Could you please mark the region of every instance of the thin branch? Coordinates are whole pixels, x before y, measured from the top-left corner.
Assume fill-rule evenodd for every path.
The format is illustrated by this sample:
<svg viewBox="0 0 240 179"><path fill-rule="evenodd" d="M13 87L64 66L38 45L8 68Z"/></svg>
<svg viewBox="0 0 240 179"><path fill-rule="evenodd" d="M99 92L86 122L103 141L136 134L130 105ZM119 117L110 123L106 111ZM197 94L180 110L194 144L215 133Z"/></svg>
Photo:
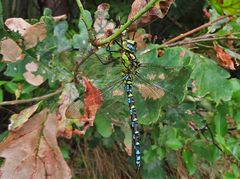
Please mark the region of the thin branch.
<svg viewBox="0 0 240 179"><path fill-rule="evenodd" d="M164 48L165 47L169 44L179 40L194 33L199 31L214 24L215 23L225 18L229 17L229 15L225 15L227 16L221 16L216 19L212 21L202 25L198 27L183 34L181 34L178 36L174 38L167 41L161 45L160 44L160 48Z"/></svg>
<svg viewBox="0 0 240 179"><path fill-rule="evenodd" d="M101 39L94 44L98 46L99 46L109 43L120 35L121 35L121 33L129 27L132 23L138 19L144 14L151 8L153 7L158 0L150 0L147 5L143 8L136 14L124 24L113 34L107 38L103 39Z"/></svg>
<svg viewBox="0 0 240 179"><path fill-rule="evenodd" d="M184 45L197 43L200 42L205 42L210 41L221 40L225 39L230 40L240 40L240 38L232 38L224 36L222 37L213 37L207 38L203 39L205 38L197 39L191 39L177 42L173 43L171 43L165 46L166 47L171 47ZM161 48L163 48L162 46Z"/></svg>
<svg viewBox="0 0 240 179"><path fill-rule="evenodd" d="M0 106L12 105L23 104L32 102L44 100L51 97L56 95L62 92L62 89L59 89L54 92L43 96L42 96L29 99L19 100L8 101L0 102Z"/></svg>

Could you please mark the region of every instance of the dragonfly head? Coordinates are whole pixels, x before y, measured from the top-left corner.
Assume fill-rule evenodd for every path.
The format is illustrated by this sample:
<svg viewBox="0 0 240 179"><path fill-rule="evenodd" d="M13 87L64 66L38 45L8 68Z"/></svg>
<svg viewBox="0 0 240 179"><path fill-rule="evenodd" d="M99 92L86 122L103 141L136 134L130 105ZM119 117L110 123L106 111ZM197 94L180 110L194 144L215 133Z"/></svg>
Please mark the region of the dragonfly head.
<svg viewBox="0 0 240 179"><path fill-rule="evenodd" d="M136 52L137 43L133 40L125 40L123 43L123 48L128 51L134 53Z"/></svg>

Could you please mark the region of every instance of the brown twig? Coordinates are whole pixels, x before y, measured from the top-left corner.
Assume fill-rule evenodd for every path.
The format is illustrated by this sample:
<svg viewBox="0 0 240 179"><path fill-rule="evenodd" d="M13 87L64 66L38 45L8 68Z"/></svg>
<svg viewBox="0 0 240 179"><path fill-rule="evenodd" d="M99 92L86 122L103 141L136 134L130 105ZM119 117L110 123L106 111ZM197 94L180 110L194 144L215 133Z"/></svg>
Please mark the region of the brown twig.
<svg viewBox="0 0 240 179"><path fill-rule="evenodd" d="M171 47L190 44L201 42L213 41L217 40L221 40L225 39L230 40L240 40L240 38L232 38L224 36L222 37L216 37L206 38L192 39L181 41L169 44L164 47Z"/></svg>
<svg viewBox="0 0 240 179"><path fill-rule="evenodd" d="M42 96L29 99L19 100L8 101L0 102L0 106L12 105L23 104L37 101L44 100L51 97L56 95L62 92L62 88L60 89L59 89L52 93Z"/></svg>
<svg viewBox="0 0 240 179"><path fill-rule="evenodd" d="M178 36L174 38L167 41L160 46L165 46L176 41L181 39L192 34L205 28L210 26L219 21L227 17L229 17L229 15L225 16L221 16L216 19L212 21L202 25L198 27L183 34L181 34Z"/></svg>

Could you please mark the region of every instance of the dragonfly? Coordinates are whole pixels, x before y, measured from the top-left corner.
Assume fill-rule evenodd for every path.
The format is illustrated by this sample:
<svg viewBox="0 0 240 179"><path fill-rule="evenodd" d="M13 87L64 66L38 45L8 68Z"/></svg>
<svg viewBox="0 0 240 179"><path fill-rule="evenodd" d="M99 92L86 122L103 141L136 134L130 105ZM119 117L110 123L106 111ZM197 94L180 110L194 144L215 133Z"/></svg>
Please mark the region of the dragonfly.
<svg viewBox="0 0 240 179"><path fill-rule="evenodd" d="M142 157L140 129L141 129L139 122L139 114L141 119L146 119L144 122L155 121L161 118L161 111L165 109L160 107L165 105L171 101L181 101L183 93L177 97L171 92L172 90L168 84L176 78L174 77L165 80L164 74L168 69L161 67L156 60L158 58L156 54L155 62L145 62L137 57L142 55L149 56L154 55L146 49L146 50L137 55L137 43L133 39L125 38L124 39L120 38L120 41L114 40L111 47L109 44L105 49L100 49L93 60L97 58L100 63L100 65L90 59L82 66L85 72L85 75L94 79L94 84L101 90L104 97L104 101L106 101L110 98L117 98L118 94L112 94L115 93L122 93L117 90L120 86L124 86L124 94L126 95L128 107L128 114L130 117L130 126L132 133L132 146L137 170L139 170L142 165ZM110 109L110 114L118 111L117 104L115 109ZM146 108L142 107L143 101L149 106L152 105L152 107ZM158 83L159 81L166 82L167 85L160 84ZM109 106L114 108L114 104L110 102ZM108 57L103 57L106 53ZM140 96L137 92L141 92ZM153 73L150 72L153 68ZM137 111L141 108L140 112ZM167 93L171 95L166 95Z"/></svg>

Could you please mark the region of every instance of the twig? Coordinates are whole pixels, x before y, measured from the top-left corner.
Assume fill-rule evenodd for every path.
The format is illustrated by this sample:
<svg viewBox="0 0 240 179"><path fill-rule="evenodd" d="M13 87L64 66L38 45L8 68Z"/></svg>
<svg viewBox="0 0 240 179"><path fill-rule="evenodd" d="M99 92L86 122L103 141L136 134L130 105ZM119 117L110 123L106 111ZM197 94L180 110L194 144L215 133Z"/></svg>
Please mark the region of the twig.
<svg viewBox="0 0 240 179"><path fill-rule="evenodd" d="M192 34L205 28L210 26L219 21L227 17L229 17L229 15L225 16L221 16L216 19L212 21L202 25L198 27L183 34L181 34L178 36L174 38L167 41L161 45L160 44L160 48L166 47L167 45L183 38Z"/></svg>
<svg viewBox="0 0 240 179"><path fill-rule="evenodd" d="M0 106L11 105L23 104L42 100L49 98L58 94L62 92L62 89L59 89L54 92L43 96L42 96L29 99L19 100L8 101L0 102Z"/></svg>
<svg viewBox="0 0 240 179"><path fill-rule="evenodd" d="M124 24L113 34L107 38L103 39L101 39L95 42L96 47L97 46L100 46L108 43L115 39L117 37L125 30L135 21L138 19L144 14L151 8L153 7L158 0L150 0L147 5L143 8L136 14Z"/></svg>
<svg viewBox="0 0 240 179"><path fill-rule="evenodd" d="M228 39L229 40L240 40L240 38L232 38L224 36L225 37L215 37L207 38L203 39L205 38L197 39L191 39L183 41L181 41L169 44L164 47L164 48L167 47L171 47L190 44L201 42L213 41L218 40ZM162 46L161 48L163 48Z"/></svg>

